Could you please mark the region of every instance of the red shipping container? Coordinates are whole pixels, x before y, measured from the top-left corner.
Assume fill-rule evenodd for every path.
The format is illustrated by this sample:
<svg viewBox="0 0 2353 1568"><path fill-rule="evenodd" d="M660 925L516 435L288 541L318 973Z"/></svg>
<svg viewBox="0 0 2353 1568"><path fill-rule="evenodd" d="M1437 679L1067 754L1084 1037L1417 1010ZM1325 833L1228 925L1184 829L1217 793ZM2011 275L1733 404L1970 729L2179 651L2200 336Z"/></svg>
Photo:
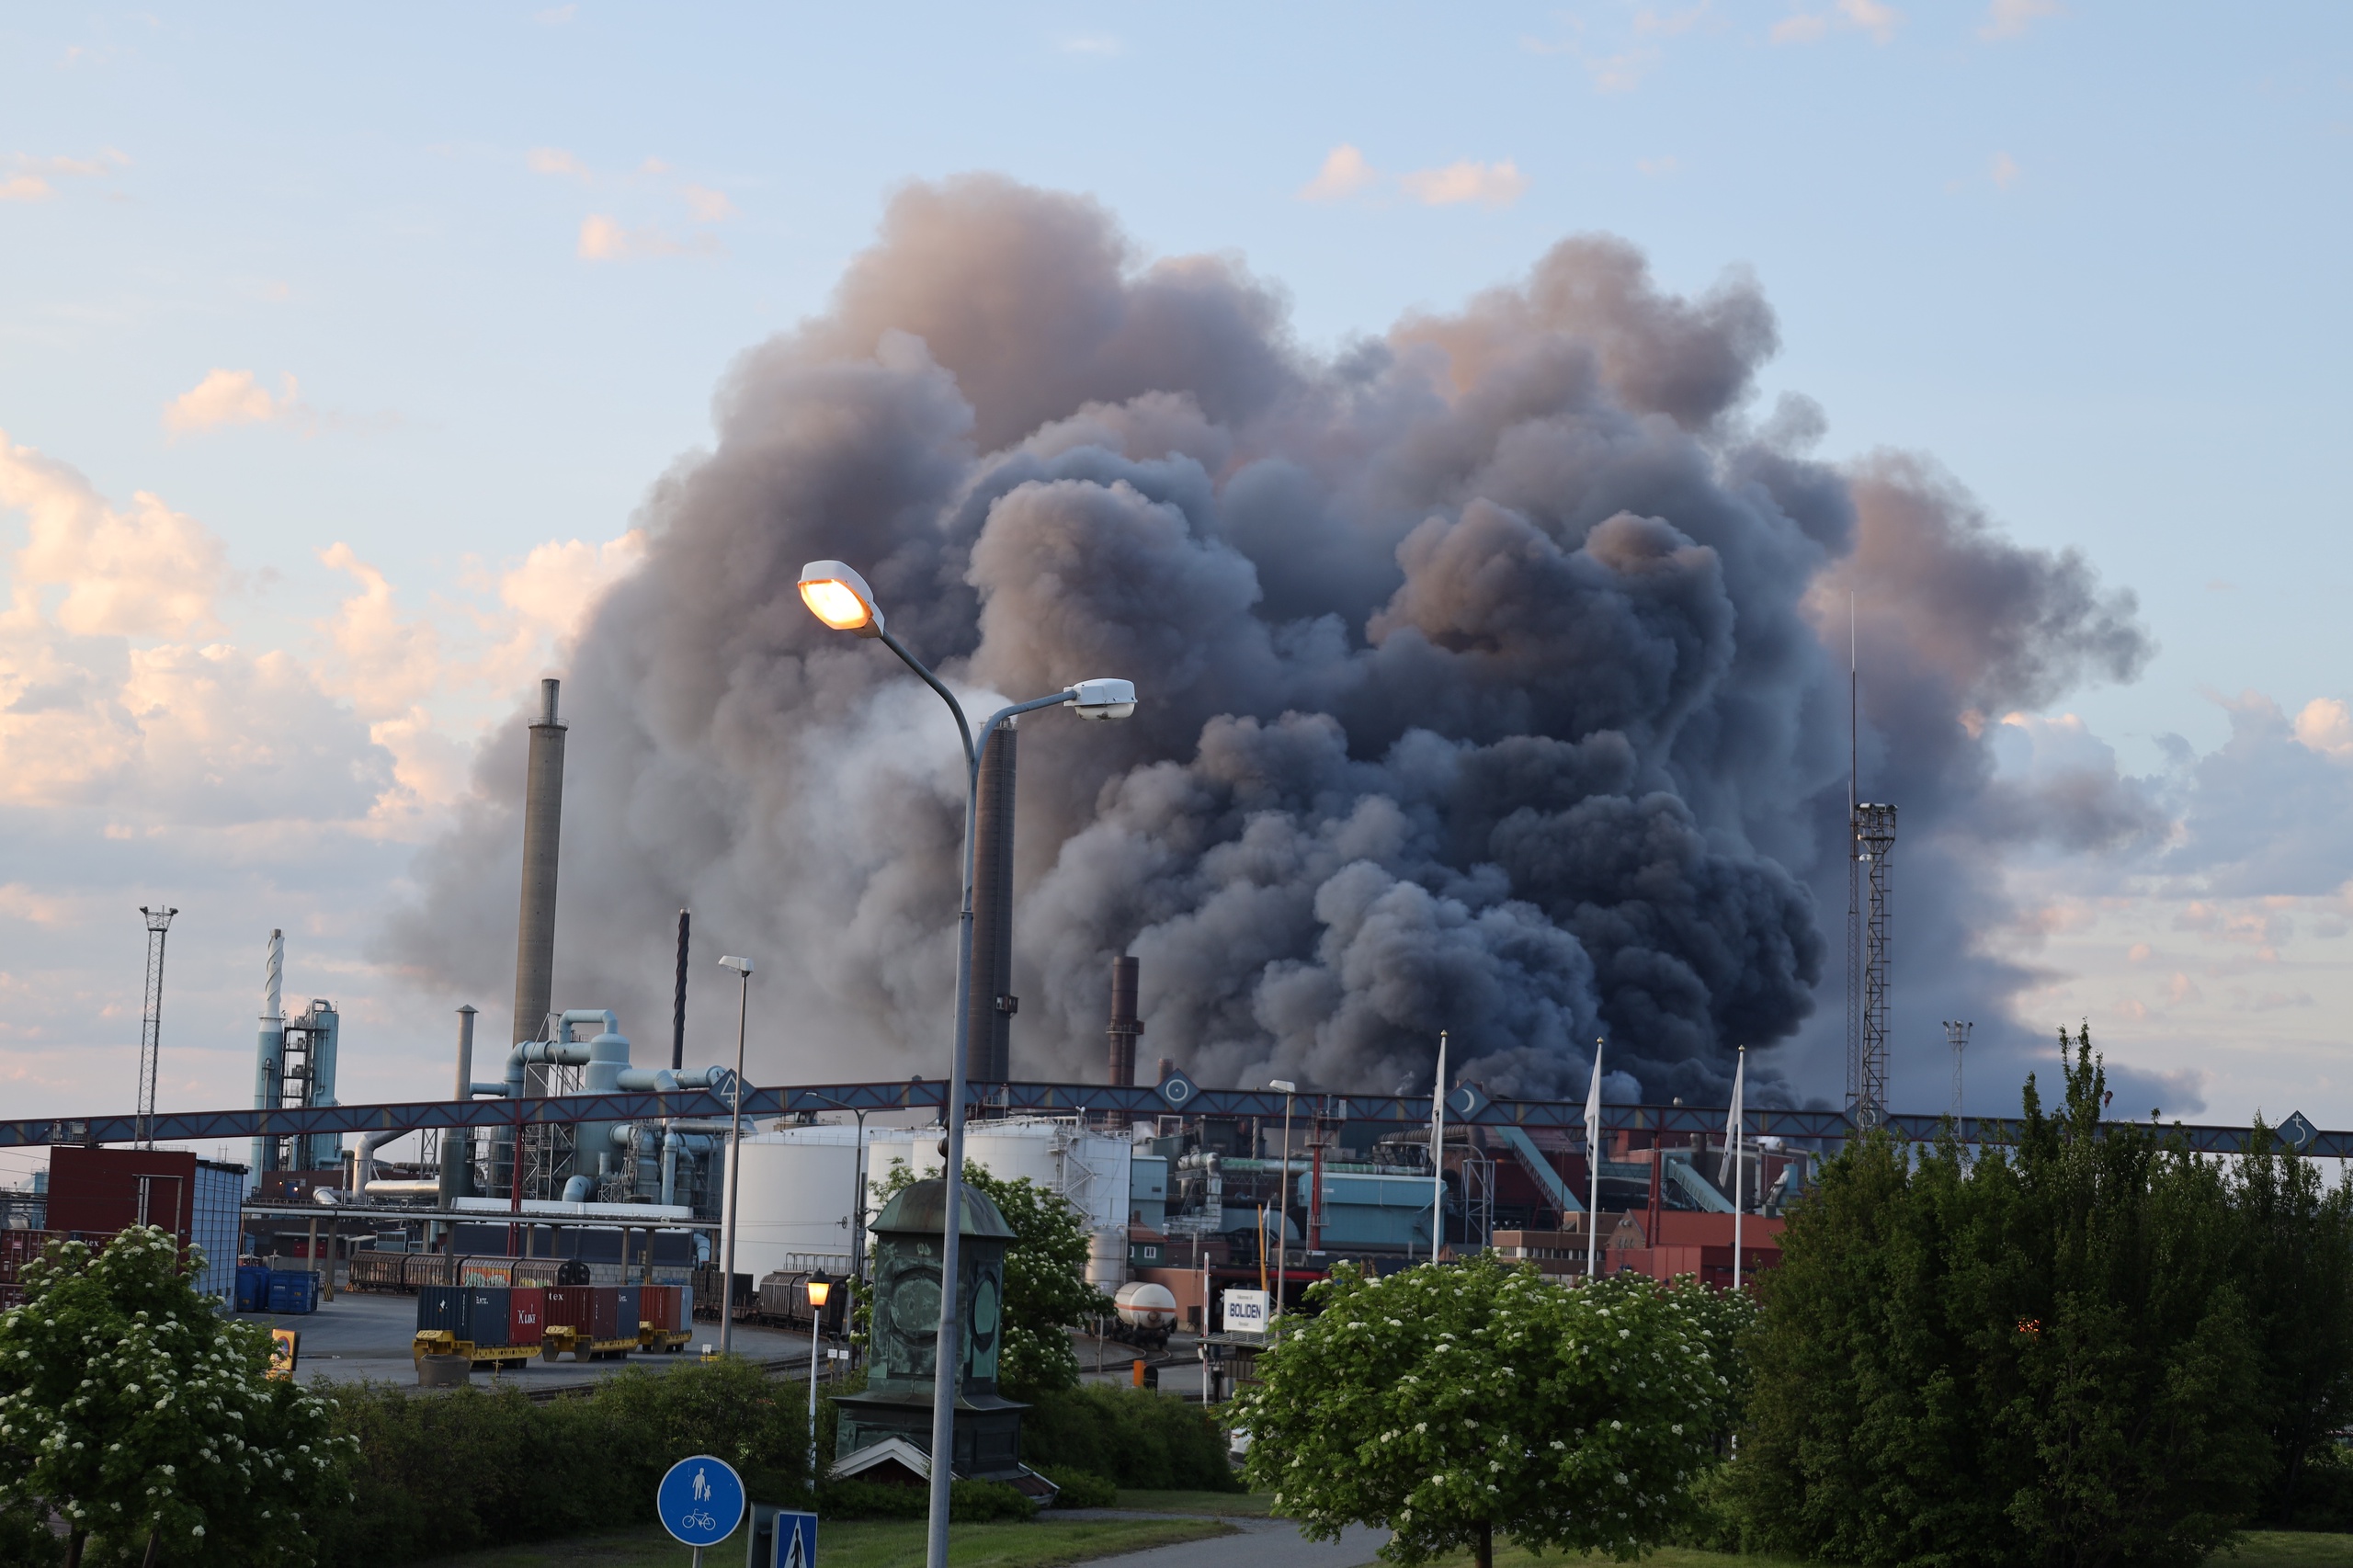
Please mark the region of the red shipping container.
<svg viewBox="0 0 2353 1568"><path fill-rule="evenodd" d="M675 1291L667 1287L648 1286L641 1289L641 1312L642 1320L657 1331L667 1331L675 1328Z"/></svg>
<svg viewBox="0 0 2353 1568"><path fill-rule="evenodd" d="M577 1286L544 1288L541 1293L543 1298L542 1332L548 1327L564 1327L585 1335L592 1330L591 1288Z"/></svg>
<svg viewBox="0 0 2353 1568"><path fill-rule="evenodd" d="M620 1288L616 1286L592 1286L578 1288L589 1298L590 1338L598 1341L611 1341L622 1336L619 1319ZM635 1338L637 1324L627 1324L629 1337Z"/></svg>
<svg viewBox="0 0 2353 1568"><path fill-rule="evenodd" d="M514 1288L510 1295L508 1344L516 1346L536 1345L542 1342L547 1290L541 1288Z"/></svg>

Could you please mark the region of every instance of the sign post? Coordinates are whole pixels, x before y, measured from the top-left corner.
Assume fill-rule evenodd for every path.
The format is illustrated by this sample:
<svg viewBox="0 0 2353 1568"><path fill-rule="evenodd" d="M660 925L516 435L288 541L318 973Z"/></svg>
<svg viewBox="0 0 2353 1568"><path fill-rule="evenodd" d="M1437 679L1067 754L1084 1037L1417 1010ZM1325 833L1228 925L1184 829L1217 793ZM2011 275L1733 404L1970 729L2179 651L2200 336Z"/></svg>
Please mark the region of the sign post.
<svg viewBox="0 0 2353 1568"><path fill-rule="evenodd" d="M745 1568L815 1568L818 1515L786 1509L768 1505L752 1504L753 1528L747 1538Z"/></svg>
<svg viewBox="0 0 2353 1568"><path fill-rule="evenodd" d="M700 1568L703 1548L726 1540L741 1524L745 1509L745 1491L739 1474L722 1460L704 1454L681 1460L667 1471L657 1488L657 1512L664 1528L676 1539L694 1550L694 1563Z"/></svg>

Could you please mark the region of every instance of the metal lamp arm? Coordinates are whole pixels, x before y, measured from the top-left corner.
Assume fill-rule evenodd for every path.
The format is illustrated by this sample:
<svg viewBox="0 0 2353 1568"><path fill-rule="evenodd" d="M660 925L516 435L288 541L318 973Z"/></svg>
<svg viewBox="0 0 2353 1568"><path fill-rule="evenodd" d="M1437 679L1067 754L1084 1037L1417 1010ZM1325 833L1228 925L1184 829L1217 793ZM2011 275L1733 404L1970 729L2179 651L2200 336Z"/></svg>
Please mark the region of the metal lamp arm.
<svg viewBox="0 0 2353 1568"><path fill-rule="evenodd" d="M943 683L892 634L886 630L878 630L877 636L888 647L947 703L957 722L969 769L977 769L977 755L967 716L960 702Z"/></svg>

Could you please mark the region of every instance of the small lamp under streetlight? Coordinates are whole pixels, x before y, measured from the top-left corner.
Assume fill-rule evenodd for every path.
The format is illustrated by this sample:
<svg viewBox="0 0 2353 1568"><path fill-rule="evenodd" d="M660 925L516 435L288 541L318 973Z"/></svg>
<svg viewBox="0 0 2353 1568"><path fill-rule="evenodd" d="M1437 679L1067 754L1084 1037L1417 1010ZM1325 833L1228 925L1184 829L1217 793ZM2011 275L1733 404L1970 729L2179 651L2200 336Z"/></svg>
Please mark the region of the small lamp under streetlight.
<svg viewBox="0 0 2353 1568"><path fill-rule="evenodd" d="M811 1311L812 1364L809 1396L809 1437L813 1486L818 1474L817 1437L817 1386L821 1336L821 1313L829 1298L833 1281L820 1269L803 1282Z"/></svg>
<svg viewBox="0 0 2353 1568"><path fill-rule="evenodd" d="M1285 1080L1272 1080L1268 1087L1286 1096L1282 1154L1280 1167L1278 1243L1279 1253L1275 1301L1270 1317L1281 1315L1285 1301L1290 1171L1290 1131L1293 1099L1297 1093L1296 1083Z"/></svg>

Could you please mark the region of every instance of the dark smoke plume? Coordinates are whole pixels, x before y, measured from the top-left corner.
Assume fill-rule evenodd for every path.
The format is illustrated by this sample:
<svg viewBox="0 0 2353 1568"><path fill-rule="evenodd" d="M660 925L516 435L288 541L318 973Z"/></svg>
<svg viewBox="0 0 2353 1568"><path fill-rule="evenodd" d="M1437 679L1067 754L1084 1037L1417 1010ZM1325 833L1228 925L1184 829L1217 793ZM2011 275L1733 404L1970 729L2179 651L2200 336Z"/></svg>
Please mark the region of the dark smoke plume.
<svg viewBox="0 0 2353 1568"><path fill-rule="evenodd" d="M1381 1091L1424 1084L1441 1028L1465 1076L1521 1096L1583 1094L1597 1035L1611 1040L1612 1097L1718 1099L1736 1046L1785 1042L1805 1024L1830 960L1821 892L1840 881L1846 759L1843 573L1875 582L1868 642L1903 682L1873 706L1874 752L1909 756L1902 784L1924 824L1964 820L1991 769L1966 716L2133 668L2146 653L2126 599L2103 598L2081 562L2004 545L1948 485L1896 458L1855 476L1806 457L1820 419L1802 400L1752 421L1752 378L1777 344L1772 312L1745 276L1694 300L1662 293L1631 246L1601 237L1559 244L1523 282L1318 359L1289 340L1279 296L1226 258L1142 261L1093 203L978 176L906 190L826 314L745 355L717 395L715 449L683 459L647 498L648 561L597 610L571 668L557 1002L658 1014L673 912L690 904L712 943L756 955L759 1074L851 1078L943 1068L962 779L947 716L878 644L824 631L797 601L797 568L822 556L860 564L903 638L986 705L1102 674L1133 678L1144 699L1132 722L1093 727L1049 711L1023 726L1013 1059L1017 1077L1097 1075L1110 954L1142 957L1146 1045L1215 1084L1287 1075L1327 1088ZM437 983L491 994L511 948L521 722L486 746L461 822L420 860L421 903L394 921L393 951Z"/></svg>

